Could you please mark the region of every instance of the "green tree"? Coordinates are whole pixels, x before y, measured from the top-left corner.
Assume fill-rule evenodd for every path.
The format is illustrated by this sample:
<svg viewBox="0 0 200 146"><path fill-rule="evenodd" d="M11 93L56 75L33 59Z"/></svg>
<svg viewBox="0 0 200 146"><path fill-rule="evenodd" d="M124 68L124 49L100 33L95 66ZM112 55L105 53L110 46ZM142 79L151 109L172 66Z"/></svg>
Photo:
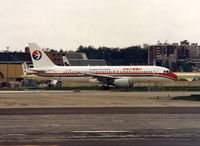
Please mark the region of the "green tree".
<svg viewBox="0 0 200 146"><path fill-rule="evenodd" d="M147 64L148 59L148 50L146 49L144 49L139 46L133 46L126 48L116 48L100 47L97 49L91 46L87 47L80 46L77 51L77 52L81 52L86 54L89 59L105 59L108 65L142 65Z"/></svg>
<svg viewBox="0 0 200 146"><path fill-rule="evenodd" d="M189 62L190 63L182 63L182 67L184 72L192 72L193 69L192 68L193 64Z"/></svg>
<svg viewBox="0 0 200 146"><path fill-rule="evenodd" d="M172 70L173 72L177 72L179 68L178 67L177 63L173 62L171 64Z"/></svg>
<svg viewBox="0 0 200 146"><path fill-rule="evenodd" d="M163 67L169 68L169 61L167 60L163 63Z"/></svg>

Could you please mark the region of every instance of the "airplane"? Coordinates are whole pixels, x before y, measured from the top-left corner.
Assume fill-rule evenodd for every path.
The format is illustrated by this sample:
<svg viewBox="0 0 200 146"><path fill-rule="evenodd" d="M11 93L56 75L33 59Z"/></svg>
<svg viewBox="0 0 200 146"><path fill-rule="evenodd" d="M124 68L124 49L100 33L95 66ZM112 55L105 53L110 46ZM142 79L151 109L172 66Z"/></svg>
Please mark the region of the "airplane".
<svg viewBox="0 0 200 146"><path fill-rule="evenodd" d="M66 56L62 56L64 66L71 66L71 63L70 65L69 61Z"/></svg>
<svg viewBox="0 0 200 146"><path fill-rule="evenodd" d="M33 64L33 68L28 69L32 72L29 72L30 74L61 81L64 80L76 81L77 82L81 81L98 82L102 84L101 89L104 90L109 90L110 86L114 86L124 88L134 87L132 86L137 82L159 82L172 81L177 80L177 75L173 73L168 69L163 67L155 66L58 66L53 63L48 57L42 49L35 43L29 43L29 45L30 53Z"/></svg>

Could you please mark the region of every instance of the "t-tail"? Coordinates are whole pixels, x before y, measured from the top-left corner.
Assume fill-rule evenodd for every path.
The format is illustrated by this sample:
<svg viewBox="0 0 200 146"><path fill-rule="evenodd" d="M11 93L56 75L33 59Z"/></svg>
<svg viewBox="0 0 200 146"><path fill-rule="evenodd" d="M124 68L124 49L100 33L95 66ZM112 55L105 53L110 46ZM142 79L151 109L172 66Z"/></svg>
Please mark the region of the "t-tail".
<svg viewBox="0 0 200 146"><path fill-rule="evenodd" d="M42 69L54 67L56 66L49 58L43 50L35 43L30 43L28 44L29 48L31 57L33 63L33 67L36 69Z"/></svg>

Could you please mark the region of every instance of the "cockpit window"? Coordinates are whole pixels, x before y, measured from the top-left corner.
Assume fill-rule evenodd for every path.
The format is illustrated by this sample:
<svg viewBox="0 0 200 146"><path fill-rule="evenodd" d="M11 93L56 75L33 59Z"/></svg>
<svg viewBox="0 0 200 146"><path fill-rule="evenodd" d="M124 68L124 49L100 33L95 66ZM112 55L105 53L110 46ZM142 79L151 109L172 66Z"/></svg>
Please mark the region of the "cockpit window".
<svg viewBox="0 0 200 146"><path fill-rule="evenodd" d="M164 73L170 73L170 71L166 70L164 70Z"/></svg>

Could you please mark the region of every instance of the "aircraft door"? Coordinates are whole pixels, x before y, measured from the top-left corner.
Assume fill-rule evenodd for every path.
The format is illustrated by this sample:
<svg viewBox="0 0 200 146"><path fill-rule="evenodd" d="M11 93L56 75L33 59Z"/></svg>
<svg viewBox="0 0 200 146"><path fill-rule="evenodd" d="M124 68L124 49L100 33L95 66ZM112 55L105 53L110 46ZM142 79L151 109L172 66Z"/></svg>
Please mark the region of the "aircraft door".
<svg viewBox="0 0 200 146"><path fill-rule="evenodd" d="M153 68L153 73L156 74L154 73L159 73L159 69L156 67Z"/></svg>

